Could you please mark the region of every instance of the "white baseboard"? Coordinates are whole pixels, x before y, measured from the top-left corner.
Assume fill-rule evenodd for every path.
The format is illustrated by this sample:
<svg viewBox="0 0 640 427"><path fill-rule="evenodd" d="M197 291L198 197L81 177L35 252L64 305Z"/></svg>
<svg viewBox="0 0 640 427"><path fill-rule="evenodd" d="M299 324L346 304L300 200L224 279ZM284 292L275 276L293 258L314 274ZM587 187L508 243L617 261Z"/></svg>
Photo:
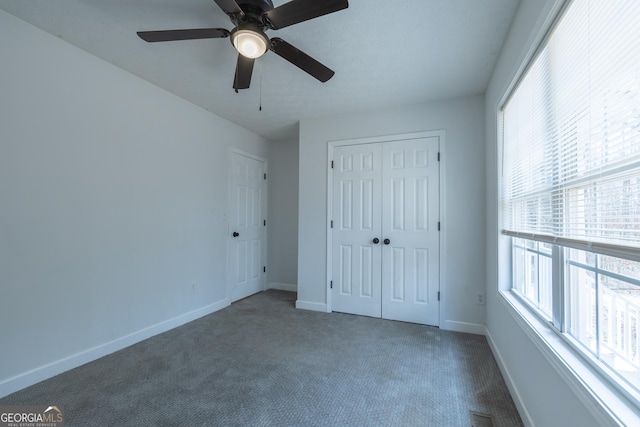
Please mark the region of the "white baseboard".
<svg viewBox="0 0 640 427"><path fill-rule="evenodd" d="M222 309L229 305L228 301L223 300L164 321L116 339L47 364L4 380L0 381L0 398L69 370L90 362L164 332L175 328Z"/></svg>
<svg viewBox="0 0 640 427"><path fill-rule="evenodd" d="M297 285L293 284L288 284L273 282L269 283L268 284L268 289L273 289L286 291L293 292L297 292Z"/></svg>
<svg viewBox="0 0 640 427"><path fill-rule="evenodd" d="M327 304L322 303L312 302L297 300L296 303L296 309L300 309L323 312L327 312Z"/></svg>
<svg viewBox="0 0 640 427"><path fill-rule="evenodd" d="M501 372L507 386L517 408L520 416L525 427L535 427L535 424L525 405L523 400L503 359L493 339L489 330L485 327L485 335L490 348Z"/></svg>
<svg viewBox="0 0 640 427"><path fill-rule="evenodd" d="M486 329L485 325L481 324L463 322L447 320L439 327L442 329L452 331L472 334L479 335L485 335Z"/></svg>

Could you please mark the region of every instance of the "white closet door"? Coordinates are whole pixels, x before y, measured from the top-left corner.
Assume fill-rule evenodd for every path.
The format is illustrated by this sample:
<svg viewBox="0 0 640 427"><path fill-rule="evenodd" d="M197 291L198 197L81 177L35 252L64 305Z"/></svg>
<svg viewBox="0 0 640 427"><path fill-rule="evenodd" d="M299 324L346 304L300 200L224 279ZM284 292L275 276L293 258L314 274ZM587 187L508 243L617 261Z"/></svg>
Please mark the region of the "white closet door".
<svg viewBox="0 0 640 427"><path fill-rule="evenodd" d="M231 288L231 301L235 301L263 290L264 247L265 247L264 224L266 201L264 194L264 162L238 153L231 153L231 197L229 226L231 235L229 239L229 264Z"/></svg>
<svg viewBox="0 0 640 427"><path fill-rule="evenodd" d="M374 244L373 239L381 237L381 156L382 148L380 144L357 145L336 147L334 151L334 175L332 193L333 218L332 241L332 259L333 271L332 310L375 317L381 317L381 243Z"/></svg>
<svg viewBox="0 0 640 427"><path fill-rule="evenodd" d="M439 190L438 137L385 143L383 147L382 250L382 318L424 324L439 325L439 305L438 301L439 281Z"/></svg>
<svg viewBox="0 0 640 427"><path fill-rule="evenodd" d="M439 137L335 147L333 156L332 215L332 310L336 311L437 326L439 322L439 166L438 161Z"/></svg>

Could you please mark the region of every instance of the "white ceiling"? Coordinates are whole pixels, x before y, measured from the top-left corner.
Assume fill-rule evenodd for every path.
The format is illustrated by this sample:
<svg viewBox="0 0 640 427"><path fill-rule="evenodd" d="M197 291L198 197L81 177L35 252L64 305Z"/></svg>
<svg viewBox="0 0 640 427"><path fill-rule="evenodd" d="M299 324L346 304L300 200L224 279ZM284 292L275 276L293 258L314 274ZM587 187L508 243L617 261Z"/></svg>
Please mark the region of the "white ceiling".
<svg viewBox="0 0 640 427"><path fill-rule="evenodd" d="M276 31L269 31L267 35L281 37L335 71L335 76L324 85L271 52L256 61L251 88L236 94L232 88L236 54L228 39L193 40L150 44L138 38L135 31L213 27L234 28L227 16L210 0L0 0L0 8L103 59L216 114L271 140L296 138L298 122L304 118L422 103L434 100L480 94L484 92L516 9L521 0L350 0L348 9ZM274 6L282 5L287 0L273 0ZM262 94L262 111L257 111Z"/></svg>

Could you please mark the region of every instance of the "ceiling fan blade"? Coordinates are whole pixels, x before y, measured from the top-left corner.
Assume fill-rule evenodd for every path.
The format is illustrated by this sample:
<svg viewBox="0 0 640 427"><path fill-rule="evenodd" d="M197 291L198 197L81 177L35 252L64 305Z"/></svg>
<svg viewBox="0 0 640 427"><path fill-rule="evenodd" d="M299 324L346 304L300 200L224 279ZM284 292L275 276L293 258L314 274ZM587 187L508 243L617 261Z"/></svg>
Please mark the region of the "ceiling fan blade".
<svg viewBox="0 0 640 427"><path fill-rule="evenodd" d="M228 15L235 14L244 15L244 13L238 4L233 0L214 0L217 5Z"/></svg>
<svg viewBox="0 0 640 427"><path fill-rule="evenodd" d="M323 83L329 80L336 73L311 57L285 41L277 37L271 39L271 43L270 50L317 79Z"/></svg>
<svg viewBox="0 0 640 427"><path fill-rule="evenodd" d="M254 59L245 57L239 53L238 56L237 63L234 80L233 87L236 91L240 89L245 89L249 88L251 80L254 63Z"/></svg>
<svg viewBox="0 0 640 427"><path fill-rule="evenodd" d="M228 37L230 33L226 29L220 28L207 28L205 29L192 29L172 30L150 31L145 31L137 32L139 37L148 42L158 42L173 41L199 39L218 38L224 38Z"/></svg>
<svg viewBox="0 0 640 427"><path fill-rule="evenodd" d="M270 28L275 30L318 17L348 8L348 0L293 0L289 2L265 12L263 16L266 20Z"/></svg>

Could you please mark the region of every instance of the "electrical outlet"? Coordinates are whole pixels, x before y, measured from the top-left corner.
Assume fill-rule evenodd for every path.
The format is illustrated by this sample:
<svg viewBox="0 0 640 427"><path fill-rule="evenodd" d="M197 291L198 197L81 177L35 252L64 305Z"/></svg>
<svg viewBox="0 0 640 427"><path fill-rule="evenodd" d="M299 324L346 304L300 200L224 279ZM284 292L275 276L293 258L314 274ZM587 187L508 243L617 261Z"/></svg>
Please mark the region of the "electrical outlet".
<svg viewBox="0 0 640 427"><path fill-rule="evenodd" d="M485 303L485 293L483 292L478 292L476 298L476 303L480 305L484 305Z"/></svg>
<svg viewBox="0 0 640 427"><path fill-rule="evenodd" d="M197 289L197 283L195 281L190 283L189 291L191 294L195 294Z"/></svg>

